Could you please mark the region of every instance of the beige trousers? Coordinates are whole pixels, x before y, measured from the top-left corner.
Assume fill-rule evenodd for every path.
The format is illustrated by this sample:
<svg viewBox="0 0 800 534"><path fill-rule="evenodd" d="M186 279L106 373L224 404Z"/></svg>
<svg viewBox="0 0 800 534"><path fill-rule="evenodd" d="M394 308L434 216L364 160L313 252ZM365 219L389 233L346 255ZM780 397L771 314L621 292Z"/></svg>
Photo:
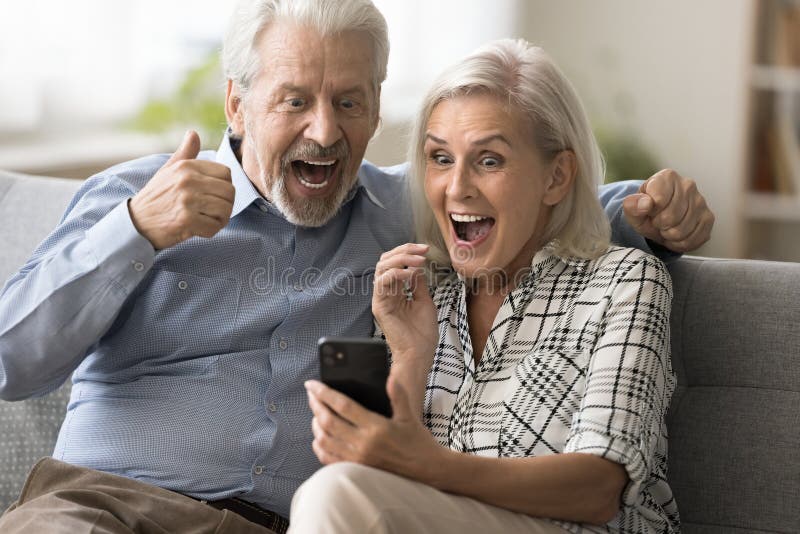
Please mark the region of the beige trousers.
<svg viewBox="0 0 800 534"><path fill-rule="evenodd" d="M0 533L5 534L202 534L272 534L271 530L248 521L238 515L227 510L218 510L201 502L180 494L127 478L63 463L47 457L36 464L27 479L18 500L0 518Z"/></svg>
<svg viewBox="0 0 800 534"><path fill-rule="evenodd" d="M432 533L441 534L488 533L565 534L565 530L548 521L517 513L461 496L446 493L426 485L380 470L353 463L336 463L321 469L300 487L292 501L289 533L297 534L329 534L348 533L381 534Z"/></svg>

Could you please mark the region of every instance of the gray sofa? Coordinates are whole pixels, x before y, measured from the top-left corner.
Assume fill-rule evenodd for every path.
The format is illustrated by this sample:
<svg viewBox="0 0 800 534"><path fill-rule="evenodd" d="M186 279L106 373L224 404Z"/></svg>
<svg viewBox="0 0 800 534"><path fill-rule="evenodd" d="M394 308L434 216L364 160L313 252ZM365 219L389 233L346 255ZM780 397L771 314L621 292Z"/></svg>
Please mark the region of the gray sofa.
<svg viewBox="0 0 800 534"><path fill-rule="evenodd" d="M672 319L673 364L679 378L669 417L669 479L675 493L686 533L800 532L800 264L686 257L670 265L675 291ZM38 242L53 227L80 182L0 174L0 279L6 279L21 265ZM50 454L68 397L69 385L46 397L18 403L0 403L0 509L14 499L30 466L39 457Z"/></svg>

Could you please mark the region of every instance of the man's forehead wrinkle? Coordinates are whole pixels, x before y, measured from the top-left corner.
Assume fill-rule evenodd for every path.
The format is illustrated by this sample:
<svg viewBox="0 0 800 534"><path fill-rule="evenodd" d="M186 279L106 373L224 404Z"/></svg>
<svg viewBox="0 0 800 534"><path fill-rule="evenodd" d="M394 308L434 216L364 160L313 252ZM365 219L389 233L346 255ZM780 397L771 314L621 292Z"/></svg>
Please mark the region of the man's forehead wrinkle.
<svg viewBox="0 0 800 534"><path fill-rule="evenodd" d="M283 99L289 92L296 91L306 96L318 95L326 98L344 95L354 95L358 98L367 98L372 92L372 62L369 44L359 32L344 32L322 35L312 28L277 23L268 27L260 38L259 49L262 60L259 76L269 89L272 99Z"/></svg>

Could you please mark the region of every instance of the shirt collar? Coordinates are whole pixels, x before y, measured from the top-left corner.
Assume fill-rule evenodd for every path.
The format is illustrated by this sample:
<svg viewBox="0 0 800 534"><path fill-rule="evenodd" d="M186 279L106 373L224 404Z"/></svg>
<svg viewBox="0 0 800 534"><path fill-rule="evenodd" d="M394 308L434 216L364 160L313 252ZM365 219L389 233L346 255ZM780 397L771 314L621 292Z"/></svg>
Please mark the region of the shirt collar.
<svg viewBox="0 0 800 534"><path fill-rule="evenodd" d="M362 190L370 201L377 206L384 210L386 210L385 206L381 203L379 199L371 192L359 177L356 189L355 187L349 196L348 194L348 201L360 190Z"/></svg>
<svg viewBox="0 0 800 534"><path fill-rule="evenodd" d="M252 203L263 198L245 173L231 145L230 130L227 130L216 154L216 161L225 165L231 170L232 182L235 189L235 198L231 218L235 217ZM380 200L366 186L361 176L361 169L359 169L357 182L345 198L343 205L351 201L362 191L371 202L382 209L387 210Z"/></svg>
<svg viewBox="0 0 800 534"><path fill-rule="evenodd" d="M231 172L232 182L235 189L235 197L231 217L232 219L252 203L262 198L261 196L245 173L231 145L230 132L227 130L216 154L216 161L227 166Z"/></svg>

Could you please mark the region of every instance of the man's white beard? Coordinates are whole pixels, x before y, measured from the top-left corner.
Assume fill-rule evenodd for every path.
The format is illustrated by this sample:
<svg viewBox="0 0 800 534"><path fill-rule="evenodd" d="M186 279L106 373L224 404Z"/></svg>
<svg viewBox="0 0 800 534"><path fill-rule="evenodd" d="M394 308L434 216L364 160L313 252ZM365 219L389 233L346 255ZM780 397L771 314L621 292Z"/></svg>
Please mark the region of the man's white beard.
<svg viewBox="0 0 800 534"><path fill-rule="evenodd" d="M287 176L285 171L277 178L267 176L264 169L259 161L260 171L264 180L269 184L270 196L270 201L286 218L291 223L299 226L310 227L319 227L324 225L332 219L338 212L347 195L354 180L350 180L342 176L339 180L335 190L325 197L313 198L303 198L293 199L289 194L285 181L296 178Z"/></svg>
<svg viewBox="0 0 800 534"><path fill-rule="evenodd" d="M245 134L247 141L256 157L259 170L258 178L269 193L269 200L284 216L292 224L305 227L319 227L324 225L336 215L358 176L347 177L343 174L349 165L349 158L340 159L337 170L340 174L335 190L328 195L323 197L302 198L292 199L286 186L287 180L296 179L291 173L291 163L282 162L280 176L270 176L263 161L261 152L254 141L251 128L247 128Z"/></svg>

